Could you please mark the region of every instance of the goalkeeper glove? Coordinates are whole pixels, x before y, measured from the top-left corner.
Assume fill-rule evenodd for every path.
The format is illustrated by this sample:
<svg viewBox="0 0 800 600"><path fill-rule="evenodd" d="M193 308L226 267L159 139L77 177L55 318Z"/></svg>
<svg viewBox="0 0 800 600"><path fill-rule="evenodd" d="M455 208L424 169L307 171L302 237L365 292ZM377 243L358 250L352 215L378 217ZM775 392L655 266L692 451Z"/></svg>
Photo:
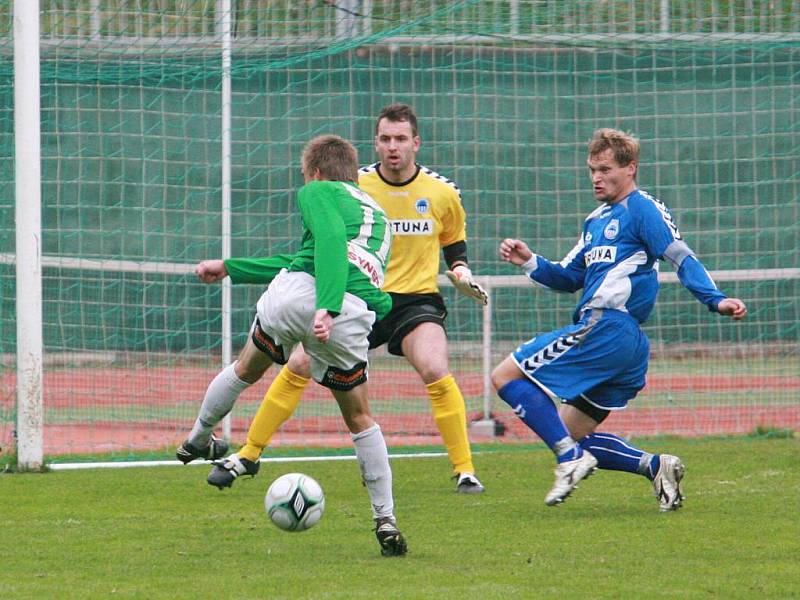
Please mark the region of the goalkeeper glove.
<svg viewBox="0 0 800 600"><path fill-rule="evenodd" d="M445 274L459 292L485 305L488 303L488 294L479 284L474 281L470 269L464 265L458 265L451 270L447 270Z"/></svg>

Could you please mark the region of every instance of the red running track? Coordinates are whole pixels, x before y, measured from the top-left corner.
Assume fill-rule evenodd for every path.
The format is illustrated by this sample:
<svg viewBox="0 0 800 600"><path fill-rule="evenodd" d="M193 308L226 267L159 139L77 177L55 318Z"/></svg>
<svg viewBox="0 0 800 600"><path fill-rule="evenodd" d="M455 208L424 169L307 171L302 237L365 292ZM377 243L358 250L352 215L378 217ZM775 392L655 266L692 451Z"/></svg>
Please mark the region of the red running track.
<svg viewBox="0 0 800 600"><path fill-rule="evenodd" d="M191 426L191 419L157 416L160 407L199 405L208 383L217 370L192 368L95 369L47 371L44 380L44 402L47 411L77 412L74 424L62 417L59 425L45 425L45 455L121 452L136 450L157 450L178 444ZM783 396L794 395L798 401L781 405L719 406L650 408L637 406L611 415L603 428L626 436L747 434L758 427L800 430L800 377L780 376L749 377L733 375L710 376L651 375L641 398L654 393L716 393L737 392L775 392ZM350 446L350 441L340 418L306 416L301 404L300 418L289 420L273 441L273 446ZM429 413L382 414L379 421L390 445L440 445L441 441ZM425 398L425 389L413 372L372 371L370 375L370 397L377 402ZM513 442L534 442L538 439L509 411L496 415L506 433L495 440ZM97 420L89 422L81 415L113 411L113 407L152 407L155 417L142 410L141 421ZM0 376L0 414L15 415L15 374ZM482 378L479 373L455 373L465 397L482 395ZM271 378L269 373L262 381L245 392L238 402L257 405ZM313 384L306 393L306 409L309 402L331 402L328 391ZM242 443L248 423L244 418L233 418L233 441ZM13 423L0 423L0 446L12 446ZM490 440L471 435L474 442Z"/></svg>

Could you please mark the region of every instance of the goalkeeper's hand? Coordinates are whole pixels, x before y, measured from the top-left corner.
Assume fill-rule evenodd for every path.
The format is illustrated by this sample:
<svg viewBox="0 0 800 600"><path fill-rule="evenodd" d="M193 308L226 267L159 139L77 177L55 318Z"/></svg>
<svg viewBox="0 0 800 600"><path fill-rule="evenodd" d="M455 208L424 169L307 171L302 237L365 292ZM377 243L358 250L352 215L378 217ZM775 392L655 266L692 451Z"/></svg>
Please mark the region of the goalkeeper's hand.
<svg viewBox="0 0 800 600"><path fill-rule="evenodd" d="M459 292L485 305L488 303L488 294L479 284L474 281L470 269L464 265L457 265L451 270L445 271L445 274Z"/></svg>

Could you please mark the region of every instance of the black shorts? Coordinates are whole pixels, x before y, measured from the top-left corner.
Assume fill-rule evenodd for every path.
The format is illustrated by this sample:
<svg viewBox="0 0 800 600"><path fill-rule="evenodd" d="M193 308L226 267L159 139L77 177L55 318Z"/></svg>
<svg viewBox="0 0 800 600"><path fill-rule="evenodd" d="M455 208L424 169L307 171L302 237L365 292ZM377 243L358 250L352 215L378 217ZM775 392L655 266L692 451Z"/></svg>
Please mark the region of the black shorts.
<svg viewBox="0 0 800 600"><path fill-rule="evenodd" d="M368 339L370 348L376 348L387 343L389 353L398 356L403 356L401 345L403 338L424 321L439 324L443 329L447 313L442 296L438 293L422 294L402 294L389 292L393 302L392 310L382 319L374 324Z"/></svg>
<svg viewBox="0 0 800 600"><path fill-rule="evenodd" d="M598 423L598 425L604 421L609 416L610 411L595 406L586 401L583 397L579 397L566 402L590 417Z"/></svg>

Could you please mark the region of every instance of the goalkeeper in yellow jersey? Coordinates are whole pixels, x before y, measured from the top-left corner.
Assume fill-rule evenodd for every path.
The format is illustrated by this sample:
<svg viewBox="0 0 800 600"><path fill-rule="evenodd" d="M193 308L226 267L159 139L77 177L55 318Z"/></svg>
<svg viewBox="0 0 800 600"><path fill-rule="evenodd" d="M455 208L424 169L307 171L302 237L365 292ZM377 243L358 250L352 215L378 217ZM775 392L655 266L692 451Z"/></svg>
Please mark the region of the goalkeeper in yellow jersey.
<svg viewBox="0 0 800 600"><path fill-rule="evenodd" d="M377 201L390 220L394 237L383 289L392 297L393 307L387 316L374 324L369 340L371 349L387 344L390 354L405 357L419 374L428 391L434 420L445 444L460 493L481 493L485 489L475 474L468 437L464 399L448 365L448 347L444 324L447 312L437 286L437 279L441 248L448 268L446 274L460 292L483 304L488 300L486 293L473 279L467 262L465 216L458 187L450 180L416 163L415 158L420 146L416 116L410 105L392 104L381 111L376 123L375 148L381 161L359 170L358 186ZM236 454L241 463L257 462L273 435L294 411L310 379L309 358L298 348L275 378L250 426L246 444ZM222 472L224 467L217 466L208 477L209 483L221 488L232 485L236 475ZM233 259L225 262L230 271L240 265L258 271L257 259ZM248 282L258 277L251 273Z"/></svg>

